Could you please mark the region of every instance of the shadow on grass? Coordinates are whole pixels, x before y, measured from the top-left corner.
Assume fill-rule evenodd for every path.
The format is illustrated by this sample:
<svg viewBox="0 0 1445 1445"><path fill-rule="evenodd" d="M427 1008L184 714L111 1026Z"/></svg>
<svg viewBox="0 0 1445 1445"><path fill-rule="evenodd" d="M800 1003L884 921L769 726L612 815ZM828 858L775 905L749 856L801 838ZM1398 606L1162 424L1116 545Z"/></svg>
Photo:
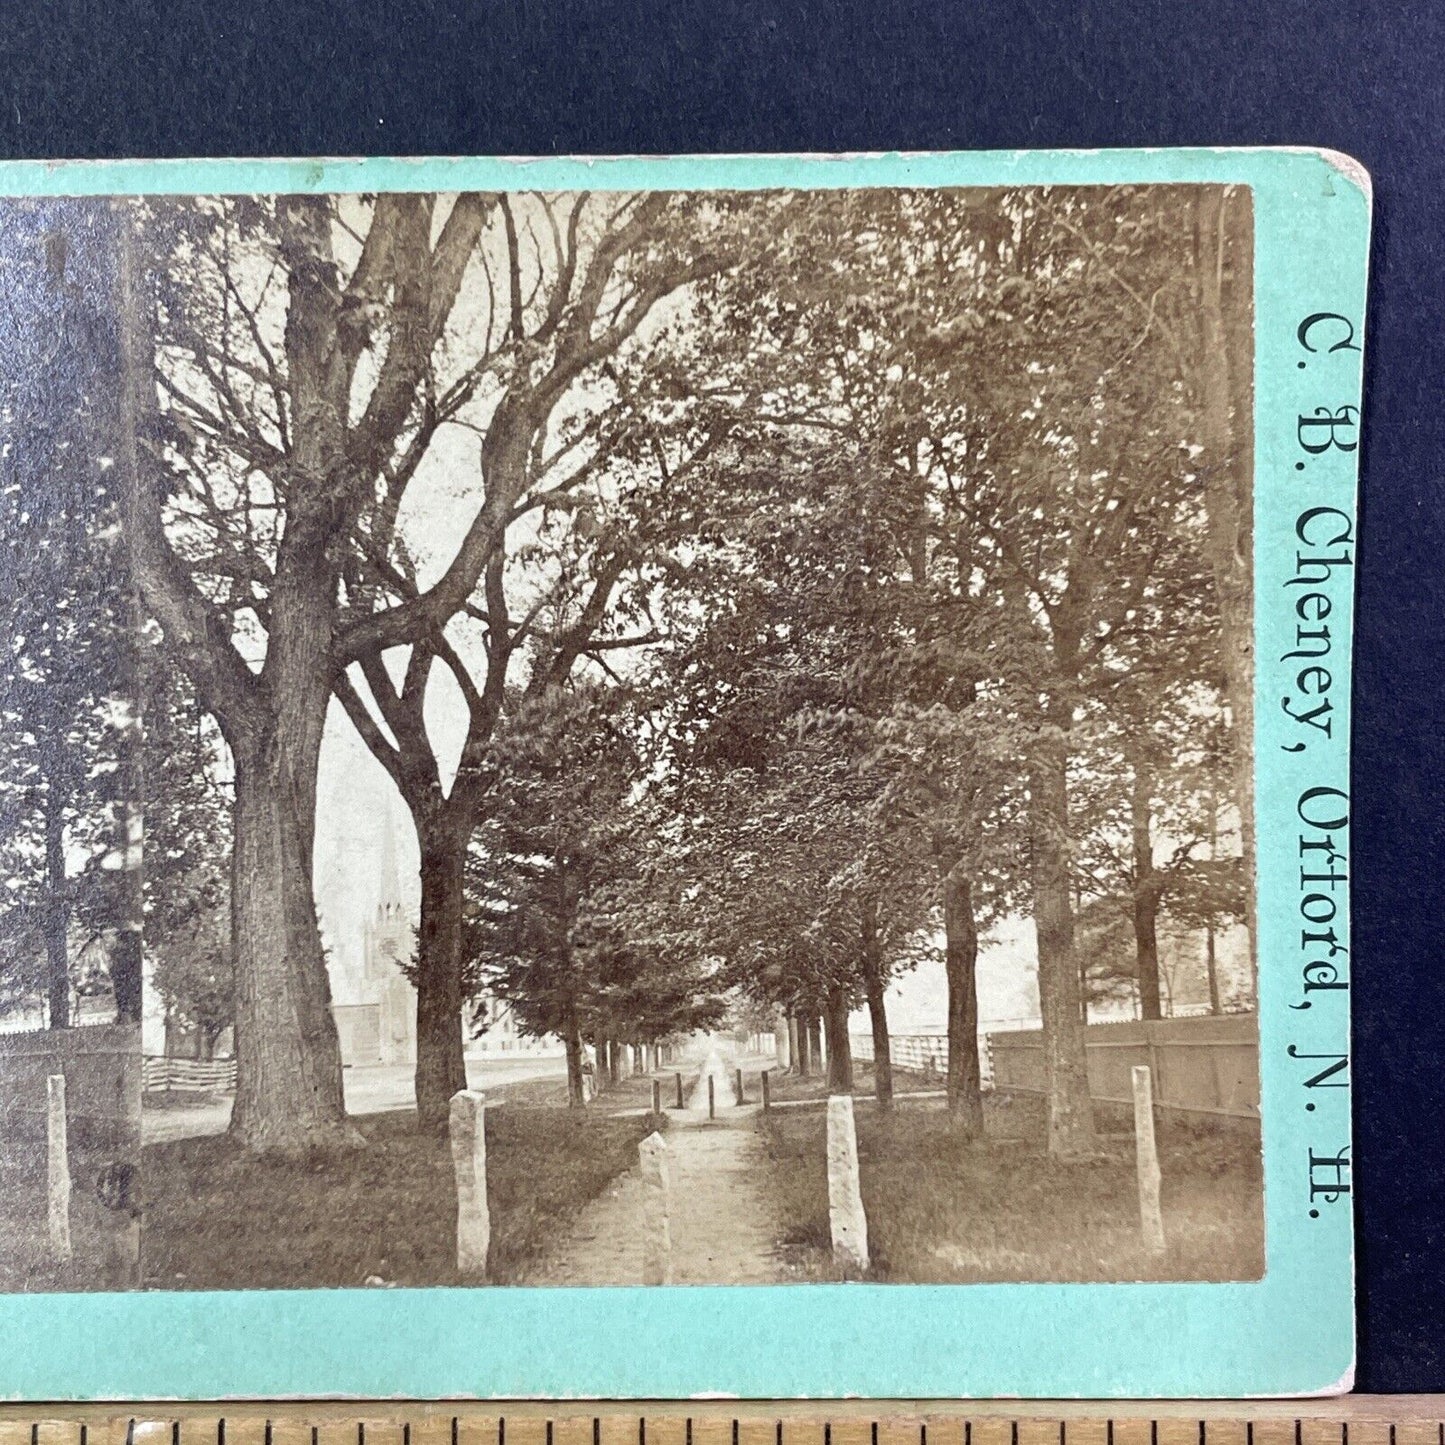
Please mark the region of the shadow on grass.
<svg viewBox="0 0 1445 1445"><path fill-rule="evenodd" d="M1162 1257L1146 1253L1140 1242L1132 1135L1103 1135L1099 1157L1078 1164L1052 1160L1042 1148L1043 1116L1035 1101L990 1100L984 1140L960 1140L942 1108L916 1105L887 1115L864 1109L856 1113L861 1181L875 1280L900 1283L1047 1282L1122 1280L1230 1280L1259 1278L1263 1272L1263 1204L1258 1138L1183 1125L1161 1126L1160 1144L1166 1250ZM825 1117L812 1110L773 1114L761 1124L779 1183L780 1254L809 1279L839 1279L831 1258L825 1159Z"/></svg>
<svg viewBox="0 0 1445 1445"><path fill-rule="evenodd" d="M455 1270L455 1185L447 1138L419 1132L411 1112L357 1118L367 1148L339 1153L320 1152L305 1160L257 1159L244 1154L224 1136L188 1139L144 1149L145 1221L142 1252L145 1281L148 1288L208 1289L458 1285L464 1283ZM492 1219L490 1283L505 1283L619 1173L635 1164L637 1142L659 1122L647 1117L612 1117L595 1110L580 1118L567 1110L509 1105L487 1111L488 1193Z"/></svg>

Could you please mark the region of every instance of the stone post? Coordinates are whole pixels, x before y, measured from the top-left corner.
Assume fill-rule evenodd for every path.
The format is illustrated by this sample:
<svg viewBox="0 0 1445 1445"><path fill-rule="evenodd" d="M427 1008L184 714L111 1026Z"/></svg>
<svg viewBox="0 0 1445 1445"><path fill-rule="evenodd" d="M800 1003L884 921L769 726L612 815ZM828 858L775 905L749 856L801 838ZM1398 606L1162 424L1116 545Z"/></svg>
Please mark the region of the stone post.
<svg viewBox="0 0 1445 1445"><path fill-rule="evenodd" d="M708 1116L710 1120L715 1118L715 1076L710 1072L707 1077L708 1109Z"/></svg>
<svg viewBox="0 0 1445 1445"><path fill-rule="evenodd" d="M869 1261L866 1218L862 1201L852 1095L830 1095L827 1107L827 1160L830 1224L834 1261L846 1272L860 1273L867 1270Z"/></svg>
<svg viewBox="0 0 1445 1445"><path fill-rule="evenodd" d="M449 1131L457 1194L457 1267L460 1274L473 1279L485 1279L490 1239L490 1223L486 1175L485 1094L462 1089L450 1100Z"/></svg>
<svg viewBox="0 0 1445 1445"><path fill-rule="evenodd" d="M770 1072L765 1069L760 1075L762 1107L764 1114L770 1112L771 1103L770 1094Z"/></svg>
<svg viewBox="0 0 1445 1445"><path fill-rule="evenodd" d="M684 1094L683 1081L681 1072L675 1072L676 1096L676 1108L680 1110L684 1109Z"/></svg>
<svg viewBox="0 0 1445 1445"><path fill-rule="evenodd" d="M652 1111L654 1115L660 1115L662 1111L661 1098L661 1082L655 1078L652 1082Z"/></svg>
<svg viewBox="0 0 1445 1445"><path fill-rule="evenodd" d="M1160 1254L1166 1248L1160 1201L1161 1176L1155 1137L1151 1072L1148 1066L1137 1065L1132 1067L1132 1082L1136 1147L1136 1161L1142 1237L1147 1250Z"/></svg>
<svg viewBox="0 0 1445 1445"><path fill-rule="evenodd" d="M743 1069L740 1067L735 1070L735 1087L736 1101L738 1105L742 1105L745 1101L744 1080Z"/></svg>
<svg viewBox="0 0 1445 1445"><path fill-rule="evenodd" d="M63 1262L72 1259L72 1245L70 1229L70 1205L71 1183L68 1156L66 1105L66 1081L63 1073L47 1076L48 1213L49 1239L52 1253Z"/></svg>
<svg viewBox="0 0 1445 1445"><path fill-rule="evenodd" d="M662 1136L654 1132L639 1143L640 1170L644 1194L643 1227L643 1284L664 1285L673 1283L670 1231L670 1180L667 1145Z"/></svg>

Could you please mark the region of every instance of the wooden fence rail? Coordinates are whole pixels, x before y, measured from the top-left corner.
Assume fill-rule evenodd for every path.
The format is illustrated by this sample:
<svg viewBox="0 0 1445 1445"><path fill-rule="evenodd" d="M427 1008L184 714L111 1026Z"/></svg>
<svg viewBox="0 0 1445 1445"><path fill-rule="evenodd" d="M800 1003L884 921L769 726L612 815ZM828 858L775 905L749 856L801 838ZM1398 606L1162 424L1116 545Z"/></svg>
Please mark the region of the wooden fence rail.
<svg viewBox="0 0 1445 1445"><path fill-rule="evenodd" d="M160 1056L151 1056L144 1059L142 1067L142 1085L145 1092L211 1093L233 1091L236 1085L236 1063L235 1059L200 1061Z"/></svg>

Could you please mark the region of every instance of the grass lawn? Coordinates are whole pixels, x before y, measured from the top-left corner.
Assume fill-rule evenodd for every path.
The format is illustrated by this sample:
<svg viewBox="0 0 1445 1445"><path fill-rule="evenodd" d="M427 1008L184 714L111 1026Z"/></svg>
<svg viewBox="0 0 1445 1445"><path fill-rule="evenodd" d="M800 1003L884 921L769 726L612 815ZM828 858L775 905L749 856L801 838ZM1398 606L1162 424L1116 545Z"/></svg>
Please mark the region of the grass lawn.
<svg viewBox="0 0 1445 1445"><path fill-rule="evenodd" d="M770 1095L773 1100L825 1099L829 1092L825 1066L803 1078L775 1069L771 1070ZM945 1075L904 1069L895 1065L893 1072L894 1095L944 1090L946 1083ZM853 1068L853 1096L872 1098L875 1091L872 1062L855 1061ZM747 1080L750 1097L757 1097L755 1081L750 1074Z"/></svg>
<svg viewBox="0 0 1445 1445"><path fill-rule="evenodd" d="M97 1182L100 1171L115 1160L134 1157L134 1142L88 1139L82 1130L72 1130L69 1142L71 1187L69 1215L73 1258L65 1263L52 1254L49 1241L47 1146L44 1131L7 1123L0 1131L0 1292L81 1291L134 1287L134 1228L131 1216L105 1208L98 1197Z"/></svg>
<svg viewBox="0 0 1445 1445"><path fill-rule="evenodd" d="M142 1258L147 1288L203 1289L362 1286L369 1281L406 1286L460 1284L455 1268L455 1187L447 1139L420 1133L410 1111L357 1118L368 1147L294 1161L250 1159L222 1135L147 1146L142 1155L146 1206ZM527 1086L515 1085L507 1106L487 1110L488 1192L492 1218L491 1282L504 1283L614 1177L637 1162L637 1143L657 1122L644 1116L616 1117L596 1108L580 1119L565 1109L522 1107L513 1093Z"/></svg>
<svg viewBox="0 0 1445 1445"><path fill-rule="evenodd" d="M569 1090L565 1078L545 1078L498 1085L485 1090L489 1103L498 1102L530 1108L566 1108ZM590 1113L607 1115L651 1108L651 1075L639 1074L620 1080L618 1084L604 1086L589 1105ZM657 1074L662 1086L662 1102L665 1109L672 1101L672 1075Z"/></svg>
<svg viewBox="0 0 1445 1445"><path fill-rule="evenodd" d="M1098 1158L1080 1164L1051 1161L1044 1151L1040 1100L989 1101L986 1139L971 1144L952 1137L943 1109L926 1104L898 1110L890 1118L867 1109L856 1112L862 1190L873 1260L871 1279L894 1282L929 1282L1254 1279L1263 1273L1263 1205L1258 1141L1250 1136L1182 1125L1163 1125L1159 1136L1167 1251L1151 1257L1140 1246L1132 1135L1106 1134ZM777 1201L784 1225L779 1247L809 1278L837 1278L830 1256L822 1111L799 1110L775 1113L762 1123L784 1195Z"/></svg>

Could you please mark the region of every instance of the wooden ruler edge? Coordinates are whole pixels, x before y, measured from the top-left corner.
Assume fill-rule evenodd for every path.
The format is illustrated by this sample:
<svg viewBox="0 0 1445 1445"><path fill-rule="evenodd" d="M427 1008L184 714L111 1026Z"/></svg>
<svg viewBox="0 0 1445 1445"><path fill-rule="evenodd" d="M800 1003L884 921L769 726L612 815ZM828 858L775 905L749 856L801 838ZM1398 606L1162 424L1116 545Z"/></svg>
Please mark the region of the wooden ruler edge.
<svg viewBox="0 0 1445 1445"><path fill-rule="evenodd" d="M139 1425L149 1437L156 1425L282 1425L419 1427L434 1435L455 1420L470 1432L505 1421L523 1424L560 1423L573 1435L579 1425L605 1422L613 1440L619 1421L661 1426L694 1422L710 1426L735 1421L754 1429L760 1424L839 1425L852 1437L860 1426L961 1422L1168 1422L1175 1437L1178 1424L1264 1423L1276 1428L1294 1422L1297 1445L1302 1424L1385 1426L1439 1427L1441 1445L1445 1445L1445 1395L1349 1395L1323 1398L1240 1400L764 1400L492 1401L306 1400L181 1402L0 1403L0 1445L15 1445L27 1430L37 1445L37 1431L50 1438L57 1429L101 1425L108 1441L119 1426L130 1440Z"/></svg>

